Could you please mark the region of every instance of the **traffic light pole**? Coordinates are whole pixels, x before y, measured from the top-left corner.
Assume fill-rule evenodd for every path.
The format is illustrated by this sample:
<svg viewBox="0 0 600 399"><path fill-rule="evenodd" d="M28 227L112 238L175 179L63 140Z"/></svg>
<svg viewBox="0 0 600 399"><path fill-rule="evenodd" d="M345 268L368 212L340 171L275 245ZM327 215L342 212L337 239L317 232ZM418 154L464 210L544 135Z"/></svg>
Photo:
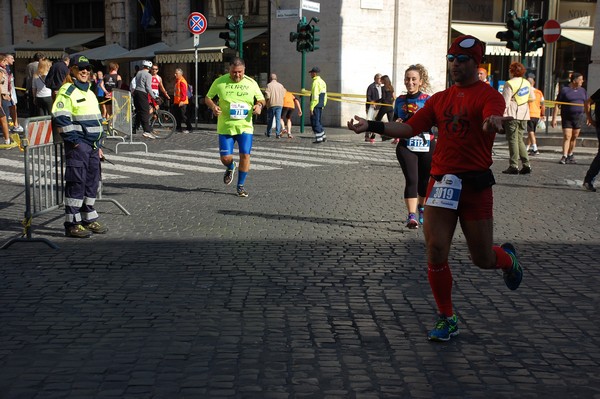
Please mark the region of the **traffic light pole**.
<svg viewBox="0 0 600 399"><path fill-rule="evenodd" d="M301 54L301 91L304 91L305 86L306 66L306 51L302 51ZM305 95L300 95L300 107L302 114L300 117L300 133L304 133L304 117L305 113L304 108L305 101L304 100Z"/></svg>
<svg viewBox="0 0 600 399"><path fill-rule="evenodd" d="M244 23L242 14L241 16L240 14L239 19L237 24L238 26L238 31L237 38L238 42L239 58L243 59L243 27Z"/></svg>

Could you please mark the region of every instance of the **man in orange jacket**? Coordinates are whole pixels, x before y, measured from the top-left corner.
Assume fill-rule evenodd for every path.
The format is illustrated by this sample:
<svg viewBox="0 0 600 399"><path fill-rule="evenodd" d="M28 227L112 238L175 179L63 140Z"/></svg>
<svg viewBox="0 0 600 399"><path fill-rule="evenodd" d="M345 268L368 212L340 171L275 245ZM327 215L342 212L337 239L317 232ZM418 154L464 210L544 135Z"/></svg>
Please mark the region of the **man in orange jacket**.
<svg viewBox="0 0 600 399"><path fill-rule="evenodd" d="M182 124L185 123L187 128L183 133L190 133L192 129L191 121L188 117L187 108L189 103L188 92L188 84L183 75L182 69L178 68L175 71L175 78L176 80L174 92L174 96L173 113L176 119L176 129L178 132L182 132Z"/></svg>

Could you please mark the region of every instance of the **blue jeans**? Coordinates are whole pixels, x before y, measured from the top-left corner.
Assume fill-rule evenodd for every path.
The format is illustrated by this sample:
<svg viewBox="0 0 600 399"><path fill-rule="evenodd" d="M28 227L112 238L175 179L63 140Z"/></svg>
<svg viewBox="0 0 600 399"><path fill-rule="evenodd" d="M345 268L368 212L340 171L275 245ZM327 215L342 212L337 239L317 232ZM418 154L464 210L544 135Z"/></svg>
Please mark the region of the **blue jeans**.
<svg viewBox="0 0 600 399"><path fill-rule="evenodd" d="M273 106L268 109L268 113L267 128L266 135L270 137L273 122L273 118L276 118L276 136L280 136L281 132L281 120L282 106Z"/></svg>
<svg viewBox="0 0 600 399"><path fill-rule="evenodd" d="M323 136L323 132L324 130L321 121L322 112L323 108L321 107L315 107L312 112L311 119L311 126L313 131L317 137L318 138Z"/></svg>

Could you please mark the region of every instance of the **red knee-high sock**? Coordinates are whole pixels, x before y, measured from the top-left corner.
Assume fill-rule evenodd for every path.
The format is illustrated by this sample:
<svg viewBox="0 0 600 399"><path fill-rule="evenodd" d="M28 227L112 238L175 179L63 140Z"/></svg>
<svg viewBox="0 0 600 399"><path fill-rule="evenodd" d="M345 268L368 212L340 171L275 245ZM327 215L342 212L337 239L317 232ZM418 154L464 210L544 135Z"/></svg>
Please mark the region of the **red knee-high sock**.
<svg viewBox="0 0 600 399"><path fill-rule="evenodd" d="M493 246L492 248L495 253L497 258L496 263L496 267L500 269L508 269L512 268L513 262L513 261L510 255L503 249L499 246Z"/></svg>
<svg viewBox="0 0 600 399"><path fill-rule="evenodd" d="M451 293L452 295L452 275L447 261L440 264L434 264L428 263L428 279L440 314L443 314L449 317L453 315L452 302Z"/></svg>

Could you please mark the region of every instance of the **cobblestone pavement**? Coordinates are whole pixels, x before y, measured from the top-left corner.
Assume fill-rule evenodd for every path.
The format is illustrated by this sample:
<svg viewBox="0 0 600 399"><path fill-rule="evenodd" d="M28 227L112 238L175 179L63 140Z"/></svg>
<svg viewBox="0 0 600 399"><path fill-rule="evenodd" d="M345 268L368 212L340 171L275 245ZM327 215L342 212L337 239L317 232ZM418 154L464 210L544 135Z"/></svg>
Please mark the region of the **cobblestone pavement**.
<svg viewBox="0 0 600 399"><path fill-rule="evenodd" d="M266 139L257 129L253 166L246 183L250 198L236 198L234 185L225 187L217 158L215 132L205 131L149 143L149 155L138 154L139 148L113 153L114 143L108 143L107 157L116 163L105 168L104 199L117 199L132 215L127 216L111 202L100 202L97 207L111 232L82 241L63 237L61 209L33 218L32 233L59 246L58 251L38 242L18 242L0 252L0 398L363 398L600 398L600 344L597 330L600 279L598 270L600 195L581 190L581 181L595 151L580 152L578 165L561 165L551 148L532 160L533 175L509 176L499 173L509 165L504 141L495 148L495 242L512 241L517 247L525 272L523 283L515 293L506 289L499 271L482 271L471 265L460 228L456 232L450 260L454 278L454 300L462 332L446 345L427 342L426 333L435 321L434 304L427 280L422 231L404 229L403 179L391 144L367 144L349 132L329 130L327 143L314 146L308 133L291 140ZM1 153L0 245L19 234L25 201L17 167L22 155L13 150Z"/></svg>

